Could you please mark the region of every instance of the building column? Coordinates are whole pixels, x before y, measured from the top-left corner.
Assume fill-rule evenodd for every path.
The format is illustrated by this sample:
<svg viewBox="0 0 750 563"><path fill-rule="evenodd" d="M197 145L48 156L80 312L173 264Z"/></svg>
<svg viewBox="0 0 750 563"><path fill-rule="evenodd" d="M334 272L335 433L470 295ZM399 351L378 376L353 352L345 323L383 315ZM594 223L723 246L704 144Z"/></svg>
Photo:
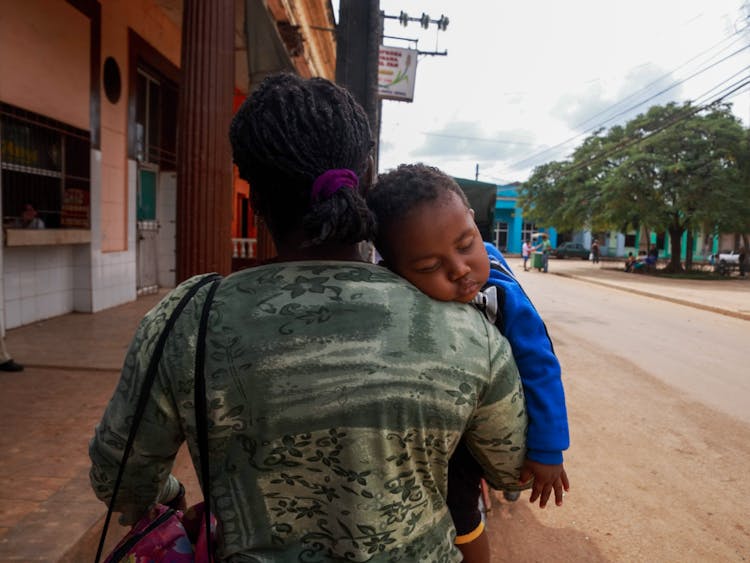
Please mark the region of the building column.
<svg viewBox="0 0 750 563"><path fill-rule="evenodd" d="M210 272L229 273L231 268L232 172L228 130L231 119L234 88L234 0L183 0L183 13L180 96L178 117L177 166L176 278L178 283L196 274Z"/></svg>

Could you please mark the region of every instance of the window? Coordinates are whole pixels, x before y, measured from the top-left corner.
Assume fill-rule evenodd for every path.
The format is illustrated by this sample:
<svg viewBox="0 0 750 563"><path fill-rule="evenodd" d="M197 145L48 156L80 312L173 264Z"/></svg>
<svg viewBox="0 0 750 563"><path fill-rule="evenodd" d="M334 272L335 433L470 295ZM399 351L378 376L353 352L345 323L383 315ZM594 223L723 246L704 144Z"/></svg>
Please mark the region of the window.
<svg viewBox="0 0 750 563"><path fill-rule="evenodd" d="M507 251L508 243L508 237L509 227L508 223L501 222L496 225L495 230L495 246L502 251L505 252Z"/></svg>
<svg viewBox="0 0 750 563"><path fill-rule="evenodd" d="M534 223L525 222L522 226L522 232L521 237L522 241L531 240L532 236L536 231L536 227Z"/></svg>
<svg viewBox="0 0 750 563"><path fill-rule="evenodd" d="M136 98L136 138L135 155L137 160L142 163L146 162L157 165L163 170L174 170L176 166L176 141L178 92L172 83L166 80L160 80L156 74L139 67L137 71Z"/></svg>
<svg viewBox="0 0 750 563"><path fill-rule="evenodd" d="M624 242L624 246L627 247L635 247L636 243L636 234L626 234L625 237Z"/></svg>
<svg viewBox="0 0 750 563"><path fill-rule="evenodd" d="M89 132L14 106L0 102L0 168L2 175L2 192L3 226L8 227L21 226L20 218L25 205L30 204L34 207L47 228L90 228L89 210L90 178L90 136Z"/></svg>

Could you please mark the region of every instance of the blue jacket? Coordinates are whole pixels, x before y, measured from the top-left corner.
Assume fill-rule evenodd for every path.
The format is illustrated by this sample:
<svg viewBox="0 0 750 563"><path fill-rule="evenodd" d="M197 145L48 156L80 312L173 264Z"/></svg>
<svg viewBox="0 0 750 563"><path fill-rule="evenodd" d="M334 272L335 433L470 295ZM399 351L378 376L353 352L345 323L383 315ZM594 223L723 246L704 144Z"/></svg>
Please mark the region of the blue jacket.
<svg viewBox="0 0 750 563"><path fill-rule="evenodd" d="M561 378L561 368L545 325L540 316L516 279L500 251L493 244L485 243L491 264L490 275L487 286L498 287L499 308L495 324L510 343L523 385L529 421L527 436L527 458L545 464L558 464L563 462L562 452L569 447L569 435L564 391Z"/></svg>

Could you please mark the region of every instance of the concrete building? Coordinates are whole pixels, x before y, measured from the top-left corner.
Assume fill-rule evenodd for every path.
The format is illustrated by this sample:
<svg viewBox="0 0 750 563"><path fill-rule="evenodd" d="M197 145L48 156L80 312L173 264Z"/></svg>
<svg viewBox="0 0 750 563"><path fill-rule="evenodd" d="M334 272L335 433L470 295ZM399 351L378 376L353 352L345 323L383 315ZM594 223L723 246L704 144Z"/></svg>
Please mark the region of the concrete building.
<svg viewBox="0 0 750 563"><path fill-rule="evenodd" d="M179 259L200 260L189 255L195 248L210 256L211 248L203 249L204 239L228 254L216 270L231 262L232 237L250 241L254 233L247 186L232 177L227 132L232 110L265 75L284 70L307 76L334 77L336 56L333 11L329 0L25 0L21 2L3 2L0 25L0 185L4 238L0 253L0 310L6 329L75 311L93 312L134 300L138 294L173 286L180 275ZM40 230L25 226L23 211L30 204L45 225ZM187 238L198 227L197 240Z"/></svg>

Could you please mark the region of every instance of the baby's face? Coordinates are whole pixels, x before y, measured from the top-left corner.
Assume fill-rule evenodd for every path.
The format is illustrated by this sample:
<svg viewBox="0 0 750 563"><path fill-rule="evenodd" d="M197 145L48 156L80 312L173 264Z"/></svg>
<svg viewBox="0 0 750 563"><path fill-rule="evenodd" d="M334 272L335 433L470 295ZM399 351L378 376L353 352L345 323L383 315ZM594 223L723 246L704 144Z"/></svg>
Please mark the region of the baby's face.
<svg viewBox="0 0 750 563"><path fill-rule="evenodd" d="M458 196L450 192L436 201L423 203L403 219L392 226L388 235L391 252L388 262L389 267L432 298L443 301L470 302L489 278L489 260L479 231L474 221L473 211L467 208Z"/></svg>

